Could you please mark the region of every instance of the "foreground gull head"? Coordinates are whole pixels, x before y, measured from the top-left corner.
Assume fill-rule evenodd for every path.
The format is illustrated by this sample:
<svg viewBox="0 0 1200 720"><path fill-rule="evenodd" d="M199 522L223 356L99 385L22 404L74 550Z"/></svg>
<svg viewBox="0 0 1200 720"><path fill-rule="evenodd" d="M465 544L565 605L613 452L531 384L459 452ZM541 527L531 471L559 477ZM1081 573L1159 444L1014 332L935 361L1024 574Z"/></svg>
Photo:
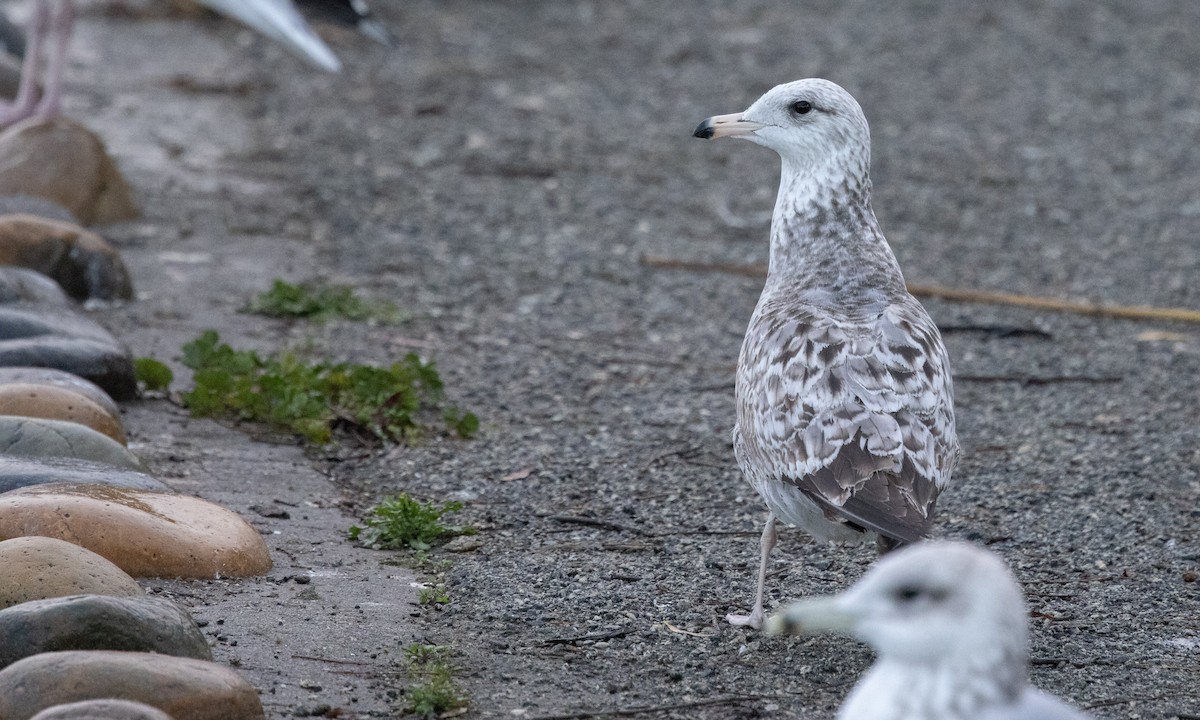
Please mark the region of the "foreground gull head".
<svg viewBox="0 0 1200 720"><path fill-rule="evenodd" d="M1028 629L1025 602L1016 580L998 557L981 548L958 542L928 542L905 548L880 560L860 581L843 594L798 602L770 619L766 628L771 633L809 634L826 631L843 631L869 644L879 654L876 662L847 698L837 718L846 720L1084 720L1087 716L1028 685Z"/></svg>
<svg viewBox="0 0 1200 720"><path fill-rule="evenodd" d="M708 118L693 133L700 138L742 138L775 150L782 159L781 181L772 220L768 277L745 337L737 368L734 450L744 476L763 498L769 510L762 538L757 590L751 614L727 616L731 623L760 628L768 556L775 543L775 519L802 527L818 538L842 543L873 536L881 551L920 539L928 532L938 495L948 484L958 456L949 361L938 330L922 306L907 291L901 271L877 223L870 201L870 132L860 106L847 91L827 80L807 79L781 85L767 92L745 112Z"/></svg>

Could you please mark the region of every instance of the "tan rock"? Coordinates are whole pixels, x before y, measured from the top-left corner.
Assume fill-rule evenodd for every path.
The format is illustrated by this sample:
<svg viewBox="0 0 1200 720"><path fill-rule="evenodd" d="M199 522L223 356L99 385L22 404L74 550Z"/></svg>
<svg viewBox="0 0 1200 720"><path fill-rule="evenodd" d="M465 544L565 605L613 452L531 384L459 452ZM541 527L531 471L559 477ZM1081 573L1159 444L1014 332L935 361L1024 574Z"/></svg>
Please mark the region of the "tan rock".
<svg viewBox="0 0 1200 720"><path fill-rule="evenodd" d="M0 384L9 383L31 383L41 385L52 385L69 389L83 394L113 416L119 417L120 410L112 397L96 384L77 375L53 368L21 366L17 367L0 367Z"/></svg>
<svg viewBox="0 0 1200 720"><path fill-rule="evenodd" d="M82 594L122 596L140 596L144 591L131 577L111 562L91 551L60 539L34 536L18 537L0 542L0 609L34 600Z"/></svg>
<svg viewBox="0 0 1200 720"><path fill-rule="evenodd" d="M158 708L139 702L115 699L100 699L83 701L53 706L37 713L31 720L174 720Z"/></svg>
<svg viewBox="0 0 1200 720"><path fill-rule="evenodd" d="M59 386L22 383L0 384L0 415L19 416L67 421L82 424L113 439L123 445L127 445L127 439L118 416L108 412L81 392Z"/></svg>
<svg viewBox="0 0 1200 720"><path fill-rule="evenodd" d="M256 690L231 669L212 662L147 653L111 651L65 651L39 654L17 662L0 672L0 720L30 720L44 709L67 703L104 698L131 700L156 707L176 720L261 720L265 716Z"/></svg>
<svg viewBox="0 0 1200 720"><path fill-rule="evenodd" d="M113 223L138 217L139 212L132 199L129 186L99 138L81 125L64 117L48 119L35 118L21 122L0 132L0 194L26 194L47 198L67 208L85 225Z"/></svg>
<svg viewBox="0 0 1200 720"><path fill-rule="evenodd" d="M129 273L118 253L104 238L75 224L29 214L0 214L0 264L25 267L53 278L71 297L81 301L92 299L106 301L133 299L133 289ZM4 173L0 168L0 186L4 181ZM0 153L2 149L4 135L0 133ZM0 164L5 159L0 154Z"/></svg>
<svg viewBox="0 0 1200 720"><path fill-rule="evenodd" d="M0 539L28 535L42 535L70 541L96 552L135 577L169 577L200 578L261 575L270 570L272 563L265 543L260 534L232 511L196 497L92 484L46 484L17 489L0 495Z"/></svg>

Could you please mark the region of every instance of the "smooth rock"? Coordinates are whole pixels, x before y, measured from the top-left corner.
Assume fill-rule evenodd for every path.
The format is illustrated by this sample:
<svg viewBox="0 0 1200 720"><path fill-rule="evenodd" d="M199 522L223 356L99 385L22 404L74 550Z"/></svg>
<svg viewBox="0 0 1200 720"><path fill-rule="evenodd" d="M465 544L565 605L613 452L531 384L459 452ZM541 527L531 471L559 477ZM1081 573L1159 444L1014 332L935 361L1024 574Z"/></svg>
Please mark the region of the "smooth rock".
<svg viewBox="0 0 1200 720"><path fill-rule="evenodd" d="M137 397L137 384L131 358L112 335L90 318L66 308L31 308L27 306L0 305L0 366L28 366L53 368L78 375L97 384L118 401Z"/></svg>
<svg viewBox="0 0 1200 720"><path fill-rule="evenodd" d="M104 390L94 383L71 373L51 368L37 367L0 367L0 384L29 383L40 385L49 385L66 388L81 393L100 406L107 412L115 417L119 417L120 410L115 401Z"/></svg>
<svg viewBox="0 0 1200 720"><path fill-rule="evenodd" d="M76 220L72 214L65 208L49 199L25 194L0 194L0 215L17 214L29 214L74 224Z"/></svg>
<svg viewBox="0 0 1200 720"><path fill-rule="evenodd" d="M202 578L261 575L270 570L272 562L262 536L234 512L196 497L99 485L48 484L23 488L0 495L0 538L37 534L69 540L98 553L135 577L167 577Z"/></svg>
<svg viewBox="0 0 1200 720"><path fill-rule="evenodd" d="M129 575L109 561L95 553L70 542L50 537L32 536L13 538L0 542L0 609L35 600L82 594L122 596L143 596L143 590ZM0 719L6 718L1 712Z"/></svg>
<svg viewBox="0 0 1200 720"><path fill-rule="evenodd" d="M0 671L0 720L29 720L42 710L56 705L85 700L108 698L132 700L156 707L177 720L257 720L265 718L257 691L231 669L211 662L146 653L93 650L45 653L24 659Z"/></svg>
<svg viewBox="0 0 1200 720"><path fill-rule="evenodd" d="M170 600L152 596L120 597L90 594L31 601L0 610L0 669L22 659L39 653L69 650L115 650L149 652L207 660L212 660L211 651L200 629L187 611Z"/></svg>
<svg viewBox="0 0 1200 720"><path fill-rule="evenodd" d="M0 55L0 97L10 100L15 99L20 84L21 68L21 60L13 56L6 53Z"/></svg>
<svg viewBox="0 0 1200 720"><path fill-rule="evenodd" d="M57 705L38 712L31 720L174 720L160 709L140 702L115 699L97 699Z"/></svg>
<svg viewBox="0 0 1200 720"><path fill-rule="evenodd" d="M50 119L35 118L18 123L0 133L0 194L26 194L47 198L66 208L84 225L104 224L137 218L139 213L133 201L128 184L110 157L103 143L94 133L68 118L60 116Z"/></svg>
<svg viewBox="0 0 1200 720"><path fill-rule="evenodd" d="M159 480L145 473L117 468L107 464L69 458L39 458L19 457L0 454L0 494L24 487L56 483L75 484L95 484L161 492L172 492L171 488Z"/></svg>
<svg viewBox="0 0 1200 720"><path fill-rule="evenodd" d="M0 453L12 456L38 458L70 458L106 464L119 468L144 471L145 467L139 458L118 441L85 425L69 421L7 415L0 415Z"/></svg>
<svg viewBox="0 0 1200 720"><path fill-rule="evenodd" d="M72 297L81 301L93 300L108 301L133 299L133 289L129 274L117 251L102 237L74 224L28 214L0 215L0 265L19 266L34 270L54 279Z"/></svg>
<svg viewBox="0 0 1200 720"><path fill-rule="evenodd" d="M58 283L45 274L29 268L12 266L0 266L0 304L12 304L27 303L64 306L70 306L70 300ZM6 253L6 249L2 244L4 239L0 237L0 257Z"/></svg>
<svg viewBox="0 0 1200 720"><path fill-rule="evenodd" d="M24 383L0 384L0 415L37 418L66 421L83 425L107 436L123 445L127 445L127 439L118 415L111 414L84 394L68 388Z"/></svg>

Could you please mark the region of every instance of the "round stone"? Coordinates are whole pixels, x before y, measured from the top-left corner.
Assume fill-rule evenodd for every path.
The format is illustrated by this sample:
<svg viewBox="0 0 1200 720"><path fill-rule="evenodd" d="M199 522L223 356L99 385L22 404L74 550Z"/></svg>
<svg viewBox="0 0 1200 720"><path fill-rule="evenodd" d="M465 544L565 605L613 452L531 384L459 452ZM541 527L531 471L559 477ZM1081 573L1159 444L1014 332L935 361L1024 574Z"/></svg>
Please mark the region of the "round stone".
<svg viewBox="0 0 1200 720"><path fill-rule="evenodd" d="M120 468L142 471L146 468L139 458L118 441L87 426L74 422L7 415L0 415L0 454L30 458L71 458L105 464Z"/></svg>
<svg viewBox="0 0 1200 720"><path fill-rule="evenodd" d="M97 699L57 705L38 712L30 720L174 720L160 709L139 702L114 699Z"/></svg>
<svg viewBox="0 0 1200 720"><path fill-rule="evenodd" d="M0 495L0 538L32 534L68 539L101 555L135 577L168 577L201 578L260 575L270 570L272 563L263 537L234 512L196 497L99 485L48 484L23 488Z"/></svg>
<svg viewBox="0 0 1200 720"><path fill-rule="evenodd" d="M54 483L96 484L164 492L172 492L171 488L152 476L136 471L117 468L112 465L69 458L29 458L0 454L0 494L24 487Z"/></svg>
<svg viewBox="0 0 1200 720"><path fill-rule="evenodd" d="M104 301L129 300L134 296L129 274L117 251L102 237L74 224L28 214L0 215L0 264L21 266L42 273L57 282L67 294L79 301L95 300Z"/></svg>
<svg viewBox="0 0 1200 720"><path fill-rule="evenodd" d="M265 716L256 690L232 670L212 662L147 653L90 650L44 653L23 659L0 671L0 717L4 720L29 720L42 710L63 704L96 699L120 699L140 702L158 708L176 720L261 720Z"/></svg>
<svg viewBox="0 0 1200 720"><path fill-rule="evenodd" d="M35 600L81 594L93 594L119 596L141 596L145 593L130 576L108 560L91 551L64 540L48 537L33 536L13 538L0 542L0 609Z"/></svg>
<svg viewBox="0 0 1200 720"><path fill-rule="evenodd" d="M127 352L111 334L90 318L66 308L19 305L0 305L0 366L26 366L54 368L86 378L103 388L111 396L119 400L137 397L137 385L132 362Z"/></svg>
<svg viewBox="0 0 1200 720"><path fill-rule="evenodd" d="M71 302L62 289L53 279L40 272L22 267L12 267L0 266L0 304L24 303L68 306ZM9 248L0 245L0 260L4 260L5 254L11 252ZM0 236L0 243L4 242Z"/></svg>
<svg viewBox="0 0 1200 720"><path fill-rule="evenodd" d="M122 445L127 445L127 440L118 415L112 414L80 392L59 386L22 383L0 384L0 415L29 417L72 422L86 426L111 438Z"/></svg>
<svg viewBox="0 0 1200 720"><path fill-rule="evenodd" d="M90 594L29 601L0 610L0 669L24 658L44 652L71 650L114 650L156 652L160 654L208 660L212 659L211 651L201 631L189 613L173 602L164 598L147 596L120 597Z"/></svg>
<svg viewBox="0 0 1200 720"><path fill-rule="evenodd" d="M96 384L77 375L53 368L24 366L26 367L0 367L0 384L21 383L30 383L40 385L50 385L67 388L81 393L100 406L107 412L115 417L120 417L120 410L112 397Z"/></svg>
<svg viewBox="0 0 1200 720"><path fill-rule="evenodd" d="M51 119L33 118L20 122L0 132L0 195L23 194L46 198L66 208L84 225L107 224L136 218L139 213L133 202L129 186L98 136L74 121L60 116Z"/></svg>

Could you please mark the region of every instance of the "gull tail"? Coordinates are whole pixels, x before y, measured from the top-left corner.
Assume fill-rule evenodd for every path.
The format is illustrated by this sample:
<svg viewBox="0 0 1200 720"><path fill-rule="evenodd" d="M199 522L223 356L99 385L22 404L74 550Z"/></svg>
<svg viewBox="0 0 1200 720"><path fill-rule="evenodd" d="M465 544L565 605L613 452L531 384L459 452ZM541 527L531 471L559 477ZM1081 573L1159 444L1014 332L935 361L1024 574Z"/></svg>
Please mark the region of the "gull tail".
<svg viewBox="0 0 1200 720"><path fill-rule="evenodd" d="M300 14L291 0L197 0L218 12L237 20L284 45L316 66L330 72L338 72L341 68L341 63L330 49L311 28Z"/></svg>

